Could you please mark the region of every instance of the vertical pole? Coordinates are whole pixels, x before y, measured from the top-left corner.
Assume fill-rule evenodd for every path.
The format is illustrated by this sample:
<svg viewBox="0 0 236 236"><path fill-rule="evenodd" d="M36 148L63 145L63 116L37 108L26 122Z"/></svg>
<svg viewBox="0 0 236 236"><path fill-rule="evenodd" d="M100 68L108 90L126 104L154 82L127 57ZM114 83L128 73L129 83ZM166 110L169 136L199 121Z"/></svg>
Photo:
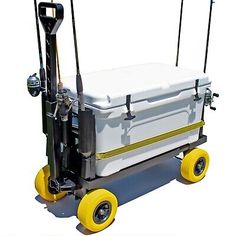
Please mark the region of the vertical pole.
<svg viewBox="0 0 236 236"><path fill-rule="evenodd" d="M56 67L57 69L56 62L56 35L54 34L46 33L46 60L47 70L46 68L47 76L47 90L48 98L49 102L54 102L56 101L57 87L57 72Z"/></svg>
<svg viewBox="0 0 236 236"><path fill-rule="evenodd" d="M206 43L205 59L204 64L204 68L203 72L206 73L207 65L208 56L209 42L210 38L211 24L212 16L213 4L215 3L214 0L211 0L210 3L209 19L208 24L207 38Z"/></svg>
<svg viewBox="0 0 236 236"><path fill-rule="evenodd" d="M59 55L58 48L58 44L56 41L56 57L57 67L58 83L58 90L64 89L63 88L63 84L61 79L60 64ZM53 9L52 12L52 16L55 17L55 13ZM51 0L51 3L54 3L54 0Z"/></svg>
<svg viewBox="0 0 236 236"><path fill-rule="evenodd" d="M56 33L62 22L64 17L64 7L60 4L55 4L51 3L41 2L39 5L39 17L45 31L46 37L46 62L47 84L47 99L46 104L47 126L47 149L48 161L50 168L50 180L55 181L60 176L61 166L61 154L60 145L61 137L60 128L59 117L54 118L54 114L56 107L57 97L56 99L57 91L57 77L56 54ZM47 9L55 9L55 17L47 16Z"/></svg>
<svg viewBox="0 0 236 236"><path fill-rule="evenodd" d="M177 48L176 64L176 67L178 67L179 63L179 53L180 49L181 35L182 26L183 10L184 0L181 0L180 16L179 25L178 39Z"/></svg>
<svg viewBox="0 0 236 236"><path fill-rule="evenodd" d="M47 95L49 103L47 105L47 123L48 131L47 142L48 148L48 161L50 168L50 176L51 180L55 180L60 175L60 171L61 159L59 149L60 151L60 141L59 122L59 118L56 119L48 114L53 112L56 108L56 104L57 86L57 75L56 56L57 52L56 48L56 34L52 34L51 32L46 32L46 61L47 83Z"/></svg>

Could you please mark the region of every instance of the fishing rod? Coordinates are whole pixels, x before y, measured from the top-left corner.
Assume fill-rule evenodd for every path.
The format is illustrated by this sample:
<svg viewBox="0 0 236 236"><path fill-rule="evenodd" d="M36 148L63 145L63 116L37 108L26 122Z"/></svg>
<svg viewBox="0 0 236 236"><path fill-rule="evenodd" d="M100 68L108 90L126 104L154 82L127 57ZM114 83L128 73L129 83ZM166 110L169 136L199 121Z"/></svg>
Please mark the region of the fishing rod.
<svg viewBox="0 0 236 236"><path fill-rule="evenodd" d="M180 48L181 36L182 24L183 12L184 0L181 0L180 14L179 27L178 39L177 46L177 50L176 63L176 67L178 67L179 63L179 56Z"/></svg>
<svg viewBox="0 0 236 236"><path fill-rule="evenodd" d="M34 0L35 16L36 28L37 36L38 48L40 67L39 73L40 79L40 89L37 90L42 92L42 113L43 129L43 133L45 133L45 135L47 131L46 118L46 102L47 98L46 87L46 74L44 66L42 49L40 33L39 20L38 15L37 4L37 0ZM30 78L33 80L35 79L34 76Z"/></svg>
<svg viewBox="0 0 236 236"><path fill-rule="evenodd" d="M76 69L76 84L78 100L79 109L82 111L85 111L84 97L83 92L83 88L82 77L80 71L79 61L78 50L77 40L76 27L75 22L74 5L73 0L71 0L71 7L72 23L73 33L74 45L75 51Z"/></svg>
<svg viewBox="0 0 236 236"><path fill-rule="evenodd" d="M38 15L37 4L37 0L34 0L35 16L36 27L37 35L38 47L39 55L40 69L43 70L44 70L43 56L42 51L41 40L40 33L39 22Z"/></svg>
<svg viewBox="0 0 236 236"><path fill-rule="evenodd" d="M210 35L211 28L212 16L213 4L216 2L213 0L211 0L210 5L209 17L208 26L207 37L206 44L205 59L204 64L204 68L203 72L206 73L207 66L208 56L209 47Z"/></svg>

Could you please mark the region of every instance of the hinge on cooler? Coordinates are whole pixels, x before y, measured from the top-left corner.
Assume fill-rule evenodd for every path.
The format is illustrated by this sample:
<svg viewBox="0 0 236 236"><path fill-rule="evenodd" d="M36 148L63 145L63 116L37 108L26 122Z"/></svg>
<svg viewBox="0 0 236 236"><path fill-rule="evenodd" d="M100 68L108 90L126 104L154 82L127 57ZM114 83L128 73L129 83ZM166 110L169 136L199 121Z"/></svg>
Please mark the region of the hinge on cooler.
<svg viewBox="0 0 236 236"><path fill-rule="evenodd" d="M131 95L127 95L126 98L126 106L128 111L127 114L126 112L127 116L125 119L126 120L134 120L132 119L136 118L136 116L131 114L130 106L131 104Z"/></svg>

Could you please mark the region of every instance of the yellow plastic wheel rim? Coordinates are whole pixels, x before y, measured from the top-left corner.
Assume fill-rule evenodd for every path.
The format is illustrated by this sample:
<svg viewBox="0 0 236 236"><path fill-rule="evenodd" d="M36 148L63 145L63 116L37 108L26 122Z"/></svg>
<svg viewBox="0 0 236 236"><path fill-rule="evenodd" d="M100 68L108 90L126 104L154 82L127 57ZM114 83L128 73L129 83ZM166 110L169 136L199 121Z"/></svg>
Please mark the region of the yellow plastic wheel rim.
<svg viewBox="0 0 236 236"><path fill-rule="evenodd" d="M192 150L186 153L186 154L182 161L181 166L181 174L183 178L191 182L197 182L203 179L205 176L209 166L209 156L207 152L201 149L197 148L196 148ZM204 164L204 167L200 173L196 173L196 165L199 165L197 164L201 162Z"/></svg>
<svg viewBox="0 0 236 236"><path fill-rule="evenodd" d="M50 169L49 165L47 165L41 169L40 170L37 175L35 179L35 187L37 191L40 196L41 197L45 200L51 202L59 200L65 196L67 194L64 192L57 194L51 194L48 190L48 179L50 176Z"/></svg>
<svg viewBox="0 0 236 236"><path fill-rule="evenodd" d="M82 199L79 205L77 212L77 216L83 226L89 230L93 232L98 232L104 229L109 226L112 222L115 216L117 211L118 203L117 199L114 194L104 189L98 189L90 192L85 195ZM97 223L95 218L96 212L99 206L100 206L105 203L108 203L110 207L110 210L107 218L106 218L104 222Z"/></svg>

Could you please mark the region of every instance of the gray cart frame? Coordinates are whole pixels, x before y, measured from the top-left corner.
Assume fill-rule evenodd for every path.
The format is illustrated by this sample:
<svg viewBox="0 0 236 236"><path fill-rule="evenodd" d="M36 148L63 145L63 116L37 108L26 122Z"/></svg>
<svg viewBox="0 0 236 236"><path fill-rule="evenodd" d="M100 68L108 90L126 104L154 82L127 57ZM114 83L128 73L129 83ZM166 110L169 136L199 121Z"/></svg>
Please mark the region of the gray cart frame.
<svg viewBox="0 0 236 236"><path fill-rule="evenodd" d="M114 182L131 175L137 174L150 168L158 165L164 161L168 160L169 159L174 158L180 154L180 153L184 153L195 148L196 147L201 145L207 142L207 136L205 135L201 135L199 139L196 142L182 146L167 152L154 157L150 159L124 169L114 174L104 177L96 177L95 179L91 180L86 180L82 178L79 178L79 181L80 189L75 191L75 196L82 198L87 192L91 190L100 188L106 184L108 184Z"/></svg>

